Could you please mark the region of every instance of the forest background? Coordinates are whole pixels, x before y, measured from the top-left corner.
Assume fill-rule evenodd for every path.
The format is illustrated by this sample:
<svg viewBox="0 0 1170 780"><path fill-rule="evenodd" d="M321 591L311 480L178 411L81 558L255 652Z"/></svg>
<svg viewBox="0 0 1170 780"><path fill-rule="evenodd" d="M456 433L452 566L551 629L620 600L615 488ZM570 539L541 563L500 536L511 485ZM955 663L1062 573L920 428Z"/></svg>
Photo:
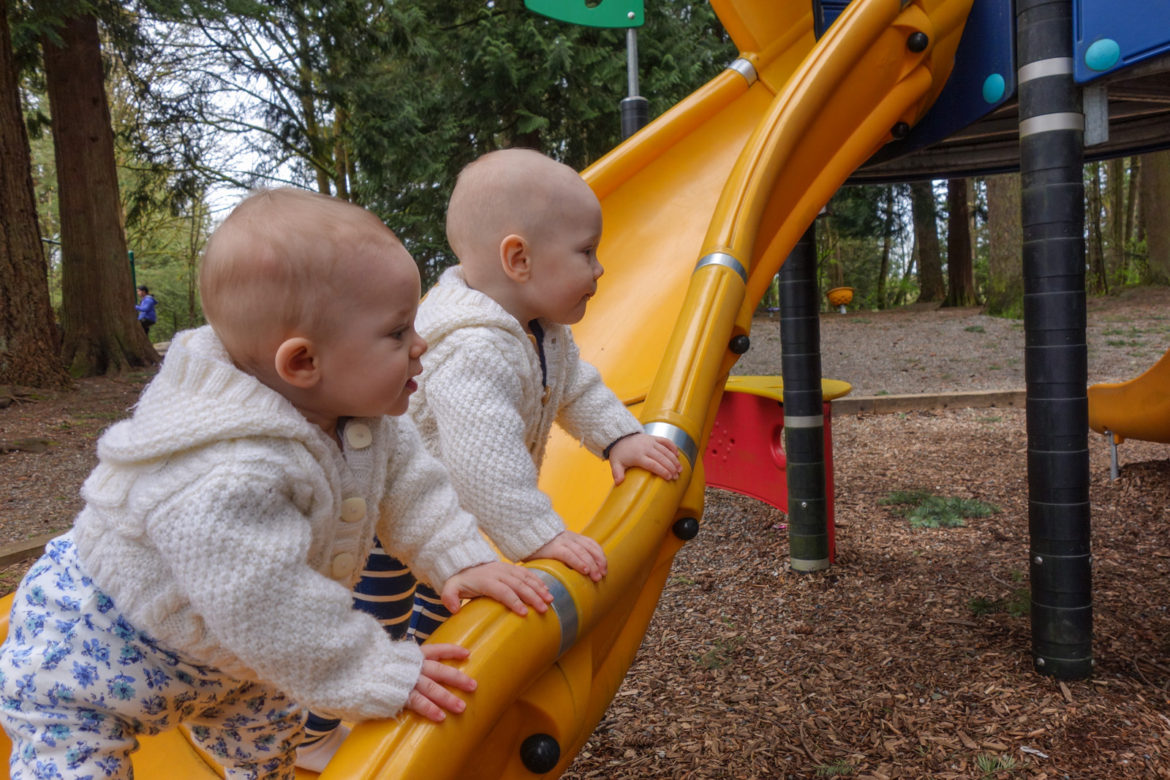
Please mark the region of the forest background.
<svg viewBox="0 0 1170 780"><path fill-rule="evenodd" d="M135 284L147 284L159 302L160 319L150 336L155 343L203 322L196 286L197 261L209 232L249 187L291 184L350 200L375 212L402 238L420 266L426 288L453 259L442 236L445 204L457 171L470 160L496 147L525 146L539 149L581 170L621 142L618 106L627 85L625 31L572 26L534 15L518 0L377 2L329 1L173 0L0 0L0 384L63 388L74 378L154 365L159 357L134 320ZM956 306L983 305L989 313L1019 317L1023 306L1018 175L842 188L817 228L821 287L853 286L855 307L880 309L919 301ZM1170 199L1170 151L1085 164L1087 287L1100 295L1134 284L1170 284L1170 221L1157 217ZM710 79L737 55L708 4L683 0L649 2L638 40L641 88L655 117Z"/></svg>

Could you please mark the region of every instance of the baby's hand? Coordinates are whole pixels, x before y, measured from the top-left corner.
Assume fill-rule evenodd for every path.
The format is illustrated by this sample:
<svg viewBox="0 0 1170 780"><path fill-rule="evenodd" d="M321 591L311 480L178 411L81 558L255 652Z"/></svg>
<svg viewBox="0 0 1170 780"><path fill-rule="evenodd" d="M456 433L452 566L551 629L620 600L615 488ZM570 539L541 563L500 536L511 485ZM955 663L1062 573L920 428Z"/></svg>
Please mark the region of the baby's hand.
<svg viewBox="0 0 1170 780"><path fill-rule="evenodd" d="M527 614L525 603L543 614L548 608L546 604L554 599L548 588L535 572L519 565L495 561L467 568L450 577L444 585L441 595L443 603L452 614L458 611L462 599L486 596L493 598L521 616Z"/></svg>
<svg viewBox="0 0 1170 780"><path fill-rule="evenodd" d="M607 561L601 546L592 538L566 530L559 534L546 544L525 559L549 558L561 561L573 569L591 578L596 583L607 573Z"/></svg>
<svg viewBox="0 0 1170 780"><path fill-rule="evenodd" d="M615 485L620 485L624 480L626 471L630 468L640 467L664 479L673 480L680 476L682 470L676 445L669 440L642 433L637 433L618 440L610 450L609 459Z"/></svg>
<svg viewBox="0 0 1170 780"><path fill-rule="evenodd" d="M426 643L421 646L424 659L418 679L408 698L405 708L436 722L444 720L447 712L462 713L467 705L447 688L453 688L467 692L475 691L477 682L456 668L440 663L440 659L466 659L470 652L461 646L450 644L432 644Z"/></svg>

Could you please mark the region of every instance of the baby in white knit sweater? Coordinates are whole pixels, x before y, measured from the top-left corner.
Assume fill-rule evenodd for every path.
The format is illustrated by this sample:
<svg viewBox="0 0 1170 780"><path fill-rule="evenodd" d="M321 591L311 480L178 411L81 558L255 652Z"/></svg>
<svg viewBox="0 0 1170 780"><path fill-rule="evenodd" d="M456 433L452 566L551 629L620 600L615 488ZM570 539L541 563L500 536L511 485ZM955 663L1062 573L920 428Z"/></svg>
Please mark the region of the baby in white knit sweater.
<svg viewBox="0 0 1170 780"><path fill-rule="evenodd" d="M351 591L377 535L388 549L442 587L443 601L456 610L462 599L487 594L523 615L529 606L543 613L552 594L532 571L499 561L459 502L443 468L425 449L406 412L426 344L413 328L419 293L419 273L402 243L372 214L342 201L292 189L253 194L234 210L210 239L201 270L201 293L210 326L179 334L130 418L111 427L98 442L99 464L83 486L84 506L71 532L51 543L15 595L9 635L0 652L0 721L13 741L12 777L130 777L135 737L186 724L193 739L223 764L228 778L293 778L294 749L301 738L305 706L351 720L390 717L407 708L436 721L466 708L456 691L473 692L476 683L450 664L468 656L462 647L390 640L375 619L353 608Z"/></svg>
<svg viewBox="0 0 1170 780"><path fill-rule="evenodd" d="M601 546L591 538L568 529L538 485L539 470L554 420L599 457L609 458L615 484L620 484L630 468L640 468L672 481L682 472L675 444L643 433L641 424L605 384L594 367L581 359L568 326L581 320L603 270L596 254L602 231L601 204L576 171L533 150L511 149L489 153L467 166L459 176L448 207L446 234L461 264L446 271L420 306L417 326L430 345L418 391L411 401L411 412L430 451L448 467L463 507L476 516L481 528L509 560L555 559L597 582L607 573L607 561ZM412 633L422 639L447 616L437 596L420 585L412 618Z"/></svg>

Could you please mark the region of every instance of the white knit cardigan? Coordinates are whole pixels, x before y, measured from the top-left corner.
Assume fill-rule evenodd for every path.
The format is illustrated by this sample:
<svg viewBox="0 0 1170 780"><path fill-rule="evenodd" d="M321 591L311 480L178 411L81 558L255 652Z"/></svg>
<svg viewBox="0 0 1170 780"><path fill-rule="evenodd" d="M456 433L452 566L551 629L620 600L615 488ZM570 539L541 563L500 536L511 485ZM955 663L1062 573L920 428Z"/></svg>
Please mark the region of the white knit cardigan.
<svg viewBox="0 0 1170 780"><path fill-rule="evenodd" d="M409 418L350 419L343 431L344 451L317 426L308 422L285 398L235 367L210 327L177 334L159 373L142 394L132 417L111 427L98 442L99 464L81 488L86 503L72 530L82 567L136 628L194 661L212 666L232 677L269 684L314 710L357 720L392 716L400 710L418 678L422 657L414 641L391 642L374 618L353 609L351 590L370 550L375 530L392 553L409 562L424 579L439 585L458 570L496 558L468 514L461 512L443 468L426 452Z"/></svg>
<svg viewBox="0 0 1170 780"><path fill-rule="evenodd" d="M640 423L602 381L596 368L581 359L569 327L540 320L547 373L547 394L543 384L540 358L534 344L518 321L490 297L467 286L460 266L446 270L420 306L415 326L430 346L422 358L424 369L409 408L429 449L447 466L463 507L473 515L504 556L514 560L525 559L566 528L538 484L538 473L554 420L598 456L620 437L641 431Z"/></svg>

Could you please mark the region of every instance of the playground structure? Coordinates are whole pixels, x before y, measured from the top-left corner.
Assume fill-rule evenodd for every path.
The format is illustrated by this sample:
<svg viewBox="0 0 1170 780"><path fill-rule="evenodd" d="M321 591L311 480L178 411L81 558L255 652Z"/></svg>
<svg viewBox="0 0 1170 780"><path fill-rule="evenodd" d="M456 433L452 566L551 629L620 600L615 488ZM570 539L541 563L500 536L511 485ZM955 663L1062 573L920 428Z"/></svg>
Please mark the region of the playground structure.
<svg viewBox="0 0 1170 780"><path fill-rule="evenodd" d="M1117 383L1100 383L1090 386L1087 391L1089 424L1092 429L1108 437L1111 455L1111 478L1119 478L1118 445L1129 438L1162 443L1170 443L1170 350L1153 365L1139 376L1128 381Z"/></svg>
<svg viewBox="0 0 1170 780"><path fill-rule="evenodd" d="M774 276L798 268L800 242L825 202L868 162L884 178L903 160L1007 105L1020 84L1020 160L1025 176L1025 202L1053 192L1063 205L1051 234L1038 227L1025 248L1029 387L1029 472L1034 643L1037 668L1063 676L1085 675L1089 670L1088 527L1083 270L1080 231L1068 228L1080 215L1081 129L1063 100L1073 77L1071 58L1071 5L1066 16L1032 13L1040 3L957 0L857 0L842 11L826 3L711 0L742 55L707 85L640 131L583 174L601 200L606 230L602 253L607 272L586 319L573 329L581 350L652 432L673 439L683 453L684 476L671 484L634 471L615 489L607 467L558 432L550 444L540 483L570 527L597 538L610 560L610 574L597 585L550 560L533 563L557 596L548 615L519 618L491 601L474 600L434 635L472 650L463 669L480 682L465 713L437 725L408 714L395 721L358 723L322 778L431 778L556 776L566 768L601 718L635 655L677 551L699 528L717 412L724 400L730 367L748 347L752 313ZM827 399L814 358L789 370L790 343L815 346L816 290L801 276L781 312L809 304L794 328L785 325L784 418L789 466L800 448L801 479L788 478L791 528L802 527L800 569L824 568L831 558ZM134 762L140 777L214 778L217 770L177 730L144 740ZM1064 40L1017 53L1012 44L1017 23L1024 41ZM1052 149L1064 154L1041 175L1031 159ZM980 66L961 54L965 47L985 50ZM874 155L891 142L901 145L900 156ZM989 35L1001 24L995 46L964 31ZM952 70L979 75L950 79Z"/></svg>

